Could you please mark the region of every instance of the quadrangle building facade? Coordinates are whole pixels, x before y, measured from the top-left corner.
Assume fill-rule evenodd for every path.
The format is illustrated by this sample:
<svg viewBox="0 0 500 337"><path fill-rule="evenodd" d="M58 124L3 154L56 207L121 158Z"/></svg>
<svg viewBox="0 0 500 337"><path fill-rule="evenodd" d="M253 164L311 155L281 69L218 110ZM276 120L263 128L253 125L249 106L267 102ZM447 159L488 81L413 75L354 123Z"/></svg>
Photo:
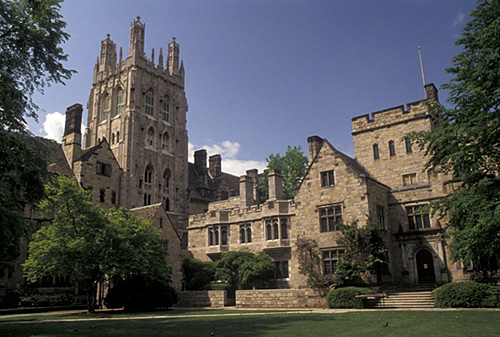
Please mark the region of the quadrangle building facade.
<svg viewBox="0 0 500 337"><path fill-rule="evenodd" d="M187 102L184 84L185 72L175 37L168 45L165 59L161 48L156 59L154 49L149 60L144 53L145 25L138 18L131 23L129 54L124 58L122 49L117 50L109 35L101 44L101 52L94 68L92 87L87 105L87 127L82 138L81 126L83 107L79 103L67 108L65 129L62 144L57 149L46 140L39 140L54 149L48 168L57 173L75 177L83 189L91 190L93 201L106 208L122 206L151 221L161 230L168 254L168 261L173 267L173 285L182 289L182 261L189 256L208 261L215 261L226 251L267 252L276 263L276 278L279 288L300 288L306 285L305 277L299 273L296 242L301 236L316 241L320 250L322 273L333 274L344 249L336 242L340 235L336 223L357 221L363 226L370 219L378 224L380 233L389 250L389 273L381 278L384 283L409 285L440 284L467 278L467 271L458 263L452 264L447 255L447 238L443 221L420 211L420 207L452 193L459 182L443 174L424 169L425 161L423 152L402 137L412 131L433 131L434 124L425 101L438 101L438 91L432 83L425 86L426 96L424 100L352 118L352 131L355 158L338 151L327 139L316 136L308 137L309 167L293 200L283 200L281 172L270 170L269 175L269 199L263 203L258 202L257 187L260 182L258 171L250 168L244 176L238 177L222 172L220 154L208 158L205 150L196 151L194 163L188 163L188 135L186 127ZM13 264L14 272L0 274L0 284L23 281L21 265L26 255L25 247L19 259ZM36 222L38 218L28 211L27 219Z"/></svg>

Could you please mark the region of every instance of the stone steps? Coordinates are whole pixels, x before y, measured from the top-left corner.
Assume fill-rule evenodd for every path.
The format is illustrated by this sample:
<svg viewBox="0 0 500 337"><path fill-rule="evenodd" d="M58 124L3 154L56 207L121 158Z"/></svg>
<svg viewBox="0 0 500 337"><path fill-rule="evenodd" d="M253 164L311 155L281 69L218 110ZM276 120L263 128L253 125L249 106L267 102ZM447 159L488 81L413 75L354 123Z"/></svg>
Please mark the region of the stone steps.
<svg viewBox="0 0 500 337"><path fill-rule="evenodd" d="M385 299L380 299L374 308L387 308L410 309L421 309L434 308L434 294L430 291L419 291L417 292L411 292L389 293Z"/></svg>

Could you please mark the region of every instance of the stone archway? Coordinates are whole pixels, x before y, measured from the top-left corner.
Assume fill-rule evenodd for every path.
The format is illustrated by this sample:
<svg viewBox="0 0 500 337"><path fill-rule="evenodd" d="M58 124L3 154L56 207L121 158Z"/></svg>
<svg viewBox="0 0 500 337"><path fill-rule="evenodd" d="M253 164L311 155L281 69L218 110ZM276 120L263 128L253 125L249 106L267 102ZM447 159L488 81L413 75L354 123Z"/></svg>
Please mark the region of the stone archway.
<svg viewBox="0 0 500 337"><path fill-rule="evenodd" d="M416 253L415 257L418 276L418 284L434 284L436 280L434 268L434 259L432 254L429 250L425 249L421 249Z"/></svg>

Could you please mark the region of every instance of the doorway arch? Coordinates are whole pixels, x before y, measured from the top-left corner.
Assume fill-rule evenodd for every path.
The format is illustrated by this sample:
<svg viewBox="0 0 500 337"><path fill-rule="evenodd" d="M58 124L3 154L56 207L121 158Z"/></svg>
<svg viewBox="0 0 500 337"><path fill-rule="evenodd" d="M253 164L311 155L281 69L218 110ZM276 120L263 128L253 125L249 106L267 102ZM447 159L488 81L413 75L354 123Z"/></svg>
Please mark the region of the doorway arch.
<svg viewBox="0 0 500 337"><path fill-rule="evenodd" d="M434 262L433 255L429 250L425 249L420 249L416 254L416 259L418 278L418 284L434 284L436 279L435 280Z"/></svg>

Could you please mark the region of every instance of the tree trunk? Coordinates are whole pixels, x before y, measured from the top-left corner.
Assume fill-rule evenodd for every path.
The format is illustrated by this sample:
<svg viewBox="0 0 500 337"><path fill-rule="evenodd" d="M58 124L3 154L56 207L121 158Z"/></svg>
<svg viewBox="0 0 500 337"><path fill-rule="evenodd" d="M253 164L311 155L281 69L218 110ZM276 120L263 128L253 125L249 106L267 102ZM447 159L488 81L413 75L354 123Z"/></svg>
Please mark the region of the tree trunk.
<svg viewBox="0 0 500 337"><path fill-rule="evenodd" d="M91 282L88 286L87 295L87 308L89 313L95 313L96 303L96 297L97 287L95 282Z"/></svg>

